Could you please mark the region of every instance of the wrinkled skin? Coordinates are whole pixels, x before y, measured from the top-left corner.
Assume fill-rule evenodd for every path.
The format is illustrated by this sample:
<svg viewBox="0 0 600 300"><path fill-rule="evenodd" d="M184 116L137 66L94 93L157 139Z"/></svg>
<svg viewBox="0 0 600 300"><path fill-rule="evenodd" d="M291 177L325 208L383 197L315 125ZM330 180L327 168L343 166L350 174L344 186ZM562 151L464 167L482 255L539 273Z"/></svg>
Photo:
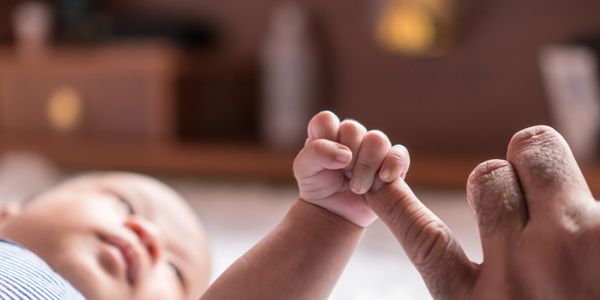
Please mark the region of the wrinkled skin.
<svg viewBox="0 0 600 300"><path fill-rule="evenodd" d="M506 160L491 160L478 165L469 177L467 185L467 198L477 217L484 257L480 265L468 260L459 244L446 225L422 204L401 179L367 194L367 202L393 232L424 279L432 295L437 299L600 299L600 234L600 205L594 199L566 141L552 127L536 126L521 131L514 135L508 147Z"/></svg>

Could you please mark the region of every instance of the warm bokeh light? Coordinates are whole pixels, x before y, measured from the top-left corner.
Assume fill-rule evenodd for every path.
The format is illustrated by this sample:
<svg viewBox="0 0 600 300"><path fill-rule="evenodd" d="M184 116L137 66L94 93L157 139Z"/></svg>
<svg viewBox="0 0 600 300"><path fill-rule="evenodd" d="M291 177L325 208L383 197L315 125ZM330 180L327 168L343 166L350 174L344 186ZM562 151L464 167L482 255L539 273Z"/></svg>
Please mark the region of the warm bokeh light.
<svg viewBox="0 0 600 300"><path fill-rule="evenodd" d="M415 54L428 52L434 45L437 33L432 16L421 6L413 3L406 3L398 2L398 4L391 4L389 8L385 10L378 26L378 38L381 44L386 48L393 50Z"/></svg>
<svg viewBox="0 0 600 300"><path fill-rule="evenodd" d="M81 94L75 88L68 86L61 86L54 91L48 100L47 113L48 122L50 123L52 127L58 131L67 132L75 130L81 120L83 111Z"/></svg>

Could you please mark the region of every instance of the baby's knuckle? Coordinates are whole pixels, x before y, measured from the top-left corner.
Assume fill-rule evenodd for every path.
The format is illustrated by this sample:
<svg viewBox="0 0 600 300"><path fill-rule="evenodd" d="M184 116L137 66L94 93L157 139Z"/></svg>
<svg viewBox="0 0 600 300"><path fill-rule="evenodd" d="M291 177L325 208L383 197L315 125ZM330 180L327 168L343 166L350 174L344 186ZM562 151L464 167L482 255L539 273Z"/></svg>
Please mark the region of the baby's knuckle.
<svg viewBox="0 0 600 300"><path fill-rule="evenodd" d="M324 110L313 116L314 117L310 120L313 121L320 122L325 121L332 118L335 118L336 116L334 113L328 110Z"/></svg>
<svg viewBox="0 0 600 300"><path fill-rule="evenodd" d="M356 132L365 131L366 133L366 129L362 124L355 120L351 119L344 119L340 124L340 130L350 130Z"/></svg>
<svg viewBox="0 0 600 300"><path fill-rule="evenodd" d="M375 147L380 147L387 146L391 144L387 136L382 131L378 130L370 130L372 131L368 131L364 138L366 143Z"/></svg>
<svg viewBox="0 0 600 300"><path fill-rule="evenodd" d="M409 151L405 146L400 144L397 144L392 147L394 153L397 153L403 156L409 157L410 155Z"/></svg>
<svg viewBox="0 0 600 300"><path fill-rule="evenodd" d="M408 158L402 153L395 152L391 152L388 156L394 163L399 164L407 163L408 162Z"/></svg>
<svg viewBox="0 0 600 300"><path fill-rule="evenodd" d="M311 143L311 147L314 152L318 154L322 153L328 150L329 146L329 142L327 140L323 139L320 139L316 140Z"/></svg>
<svg viewBox="0 0 600 300"><path fill-rule="evenodd" d="M298 168L304 159L305 155L306 148L303 148L296 156L293 161L292 166L294 173Z"/></svg>
<svg viewBox="0 0 600 300"><path fill-rule="evenodd" d="M353 169L353 173L357 173L368 172L372 170L373 168L368 162L364 161L357 161L354 166Z"/></svg>

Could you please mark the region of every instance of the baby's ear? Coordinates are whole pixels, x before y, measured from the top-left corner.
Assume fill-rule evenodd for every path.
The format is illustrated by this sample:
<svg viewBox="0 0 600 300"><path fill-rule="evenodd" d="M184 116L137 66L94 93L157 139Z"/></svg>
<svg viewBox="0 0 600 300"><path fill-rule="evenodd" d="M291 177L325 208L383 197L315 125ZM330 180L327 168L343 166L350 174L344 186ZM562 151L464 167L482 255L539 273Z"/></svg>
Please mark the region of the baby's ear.
<svg viewBox="0 0 600 300"><path fill-rule="evenodd" d="M19 214L21 211L21 205L17 203L13 202L8 202L0 205L0 223L14 216Z"/></svg>

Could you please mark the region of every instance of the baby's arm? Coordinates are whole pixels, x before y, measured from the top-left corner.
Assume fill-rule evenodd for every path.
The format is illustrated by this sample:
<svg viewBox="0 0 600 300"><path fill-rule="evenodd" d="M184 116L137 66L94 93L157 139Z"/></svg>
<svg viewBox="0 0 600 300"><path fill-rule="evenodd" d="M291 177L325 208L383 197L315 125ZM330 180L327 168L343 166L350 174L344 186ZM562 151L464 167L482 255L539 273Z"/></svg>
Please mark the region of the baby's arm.
<svg viewBox="0 0 600 300"><path fill-rule="evenodd" d="M208 290L201 299L301 299L326 299L363 234L364 229L324 209L300 200L292 207L283 221L266 237L234 263Z"/></svg>
<svg viewBox="0 0 600 300"><path fill-rule="evenodd" d="M367 130L353 137L360 141L342 145L337 142L339 123L332 113L321 113L315 117L309 126L309 140L294 162L294 171L300 187L300 198L290 210L284 220L266 237L233 264L208 290L201 299L326 299L355 249L364 231L362 226L356 225L366 220L370 223L372 214L368 209L363 196L356 195L348 187L348 179L342 172L350 173L352 164L357 161L352 157L357 156ZM392 180L405 173L405 160L390 159L389 153L395 153L386 137L382 134L376 134L375 143L368 142L364 153L375 153L370 157L376 159L372 166L358 172L370 186L376 181L381 168L390 169Z"/></svg>

